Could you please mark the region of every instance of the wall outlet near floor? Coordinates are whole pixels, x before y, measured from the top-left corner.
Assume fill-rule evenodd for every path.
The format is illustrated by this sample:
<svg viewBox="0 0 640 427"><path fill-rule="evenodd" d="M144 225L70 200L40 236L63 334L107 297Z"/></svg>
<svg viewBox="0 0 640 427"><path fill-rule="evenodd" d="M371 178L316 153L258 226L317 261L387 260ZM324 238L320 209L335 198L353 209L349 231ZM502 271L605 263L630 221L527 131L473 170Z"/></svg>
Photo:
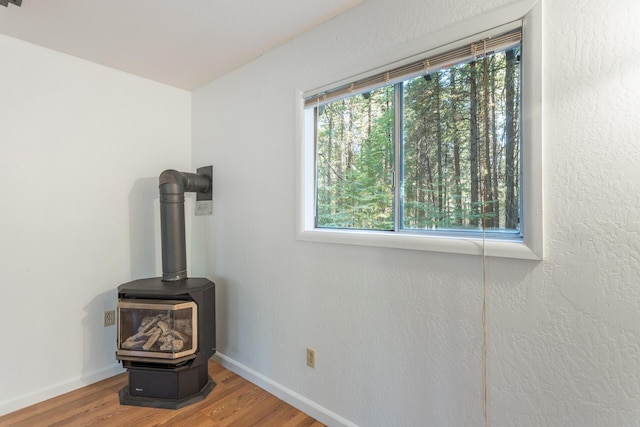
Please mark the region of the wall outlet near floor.
<svg viewBox="0 0 640 427"><path fill-rule="evenodd" d="M115 310L104 311L104 325L105 327L110 326L115 324Z"/></svg>
<svg viewBox="0 0 640 427"><path fill-rule="evenodd" d="M307 359L306 357L307 362L307 366L312 367L310 368L315 368L316 359L315 350L310 348L307 348Z"/></svg>

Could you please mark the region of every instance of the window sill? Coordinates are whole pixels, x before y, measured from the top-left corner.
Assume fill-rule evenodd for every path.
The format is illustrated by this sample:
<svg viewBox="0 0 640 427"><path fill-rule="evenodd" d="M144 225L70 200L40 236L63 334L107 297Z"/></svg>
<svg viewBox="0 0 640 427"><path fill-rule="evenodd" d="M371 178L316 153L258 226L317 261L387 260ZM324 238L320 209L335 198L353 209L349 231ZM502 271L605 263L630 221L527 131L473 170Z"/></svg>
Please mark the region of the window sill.
<svg viewBox="0 0 640 427"><path fill-rule="evenodd" d="M298 232L298 240L326 243L343 244L426 251L440 252L456 254L477 255L484 255L494 257L533 260L541 260L541 257L524 242L492 239L472 238L454 238L449 236L415 235L371 231L349 230L314 229Z"/></svg>

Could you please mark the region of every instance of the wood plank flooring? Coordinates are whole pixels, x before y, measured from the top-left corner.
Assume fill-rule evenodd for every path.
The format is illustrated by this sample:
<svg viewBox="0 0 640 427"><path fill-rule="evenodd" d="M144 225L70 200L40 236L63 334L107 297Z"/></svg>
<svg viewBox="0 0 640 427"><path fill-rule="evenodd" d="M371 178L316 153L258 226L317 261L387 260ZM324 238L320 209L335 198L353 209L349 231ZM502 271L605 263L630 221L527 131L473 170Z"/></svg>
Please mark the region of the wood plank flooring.
<svg viewBox="0 0 640 427"><path fill-rule="evenodd" d="M217 385L205 400L178 410L159 409L130 406L120 406L118 398L118 391L127 384L127 374L119 375L0 417L0 426L131 426L200 426L217 427L230 426L319 427L324 425L260 388L214 362L209 361L209 373Z"/></svg>

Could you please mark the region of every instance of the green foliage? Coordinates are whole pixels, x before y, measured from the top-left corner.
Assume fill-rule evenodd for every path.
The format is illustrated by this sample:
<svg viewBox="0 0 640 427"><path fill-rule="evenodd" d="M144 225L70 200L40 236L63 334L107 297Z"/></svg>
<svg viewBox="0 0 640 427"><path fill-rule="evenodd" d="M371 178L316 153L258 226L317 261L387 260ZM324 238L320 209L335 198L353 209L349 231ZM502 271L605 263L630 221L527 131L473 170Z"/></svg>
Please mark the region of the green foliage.
<svg viewBox="0 0 640 427"><path fill-rule="evenodd" d="M317 221L320 226L327 227L386 230L393 229L393 193L391 178L393 167L393 143L391 130L393 125L393 88L387 87L370 92L367 96L358 95L327 104L318 119L317 166L317 185L318 203Z"/></svg>
<svg viewBox="0 0 640 427"><path fill-rule="evenodd" d="M518 50L503 52L406 81L328 103L317 110L316 170L317 174L317 226L322 227L383 230L394 230L394 199L393 176L396 160L394 156L394 128L399 125L402 131L399 190L401 195L399 226L406 229L476 229L480 228L517 230L519 226L517 211L519 192L519 77ZM394 117L394 91L403 91L403 117Z"/></svg>

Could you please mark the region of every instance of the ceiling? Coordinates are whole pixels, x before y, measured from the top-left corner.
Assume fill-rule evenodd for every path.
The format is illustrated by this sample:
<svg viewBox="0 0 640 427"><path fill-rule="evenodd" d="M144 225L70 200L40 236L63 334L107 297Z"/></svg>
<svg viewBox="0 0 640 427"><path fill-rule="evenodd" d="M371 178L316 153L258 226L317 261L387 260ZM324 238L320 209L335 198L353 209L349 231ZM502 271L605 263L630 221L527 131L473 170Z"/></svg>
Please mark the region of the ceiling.
<svg viewBox="0 0 640 427"><path fill-rule="evenodd" d="M6 8L0 6L0 33L58 51L186 90L194 90L243 65L282 44L359 4L361 0L23 0L21 7L10 4Z"/></svg>

